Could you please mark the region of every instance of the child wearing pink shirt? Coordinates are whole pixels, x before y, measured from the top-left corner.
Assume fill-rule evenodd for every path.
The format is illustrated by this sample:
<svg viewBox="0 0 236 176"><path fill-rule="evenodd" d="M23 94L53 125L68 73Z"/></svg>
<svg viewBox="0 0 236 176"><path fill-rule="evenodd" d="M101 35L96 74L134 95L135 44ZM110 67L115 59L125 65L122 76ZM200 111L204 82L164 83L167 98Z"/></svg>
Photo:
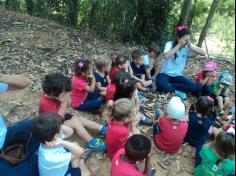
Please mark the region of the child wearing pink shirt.
<svg viewBox="0 0 236 176"><path fill-rule="evenodd" d="M129 137L134 133L139 133L135 126L135 120L134 116L135 112L135 106L133 102L131 100L127 99L120 99L114 103L112 111L112 120L111 118L109 125L108 123L108 128L106 138L107 149L109 158L112 159L117 151L123 148Z"/></svg>
<svg viewBox="0 0 236 176"><path fill-rule="evenodd" d="M187 121L184 121L185 115L185 105L184 105L179 97L173 97L170 101L167 108L167 112L164 116L160 117L158 121L154 126L154 132L153 130L154 136L154 141L158 149L167 153L177 153L179 150L187 133L188 125Z"/></svg>
<svg viewBox="0 0 236 176"><path fill-rule="evenodd" d="M78 57L75 63L75 74L72 79L71 103L71 106L75 109L81 111L87 111L96 110L100 108L103 102L103 98L97 96L99 95L95 93L96 83L91 67L91 64L89 60L81 57Z"/></svg>
<svg viewBox="0 0 236 176"><path fill-rule="evenodd" d="M148 138L143 135L133 135L133 136L129 138L129 139L125 145L125 149L120 149L115 155L112 161L111 171L110 176L155 176L156 172L156 170L151 170L150 156L151 146L152 148L151 142ZM137 164L144 162L145 160L145 170L140 172L137 168Z"/></svg>

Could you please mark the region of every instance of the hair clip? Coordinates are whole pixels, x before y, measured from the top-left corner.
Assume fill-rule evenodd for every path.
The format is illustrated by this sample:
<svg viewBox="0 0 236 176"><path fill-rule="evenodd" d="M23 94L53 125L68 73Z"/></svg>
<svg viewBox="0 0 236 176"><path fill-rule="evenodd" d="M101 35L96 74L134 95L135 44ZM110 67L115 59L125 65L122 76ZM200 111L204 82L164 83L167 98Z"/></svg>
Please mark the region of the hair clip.
<svg viewBox="0 0 236 176"><path fill-rule="evenodd" d="M124 79L126 80L123 82L127 84L129 81L128 79Z"/></svg>
<svg viewBox="0 0 236 176"><path fill-rule="evenodd" d="M183 25L181 26L177 26L176 30L178 31L182 31L183 29L187 29L187 27Z"/></svg>
<svg viewBox="0 0 236 176"><path fill-rule="evenodd" d="M83 68L84 64L83 62L79 62L78 66L80 67L78 68Z"/></svg>
<svg viewBox="0 0 236 176"><path fill-rule="evenodd" d="M214 102L214 99L211 97L209 96L207 97L208 101L213 102Z"/></svg>

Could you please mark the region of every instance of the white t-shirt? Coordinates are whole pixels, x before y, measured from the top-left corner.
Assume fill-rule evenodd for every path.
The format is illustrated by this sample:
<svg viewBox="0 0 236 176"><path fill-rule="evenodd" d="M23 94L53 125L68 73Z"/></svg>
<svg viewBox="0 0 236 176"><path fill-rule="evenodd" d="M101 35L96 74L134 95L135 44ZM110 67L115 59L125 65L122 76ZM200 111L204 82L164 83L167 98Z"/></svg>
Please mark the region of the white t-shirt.
<svg viewBox="0 0 236 176"><path fill-rule="evenodd" d="M0 148L1 150L4 144L7 132L7 128L4 121L2 116L1 115L0 113ZM8 89L8 84L0 83L0 93L6 92Z"/></svg>
<svg viewBox="0 0 236 176"><path fill-rule="evenodd" d="M40 176L65 176L69 168L70 163L72 158L72 154L71 153L66 151L63 147L52 148L48 148L44 147L45 146L41 144L39 148L39 152L38 154L39 158L38 160L39 170Z"/></svg>

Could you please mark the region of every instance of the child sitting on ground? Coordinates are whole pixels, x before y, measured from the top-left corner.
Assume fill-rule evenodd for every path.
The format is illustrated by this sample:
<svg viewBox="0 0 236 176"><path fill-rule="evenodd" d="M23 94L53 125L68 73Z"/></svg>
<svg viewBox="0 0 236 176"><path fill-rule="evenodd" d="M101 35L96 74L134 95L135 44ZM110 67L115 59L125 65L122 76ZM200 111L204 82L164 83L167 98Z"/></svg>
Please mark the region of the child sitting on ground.
<svg viewBox="0 0 236 176"><path fill-rule="evenodd" d="M77 57L75 63L75 67L74 69L75 73L72 79L71 103L71 105L75 110L88 112L94 110L98 110L101 106L103 102L103 98L102 97L98 97L97 93L95 91L96 86L96 82L92 71L91 63L89 60L82 57Z"/></svg>
<svg viewBox="0 0 236 176"><path fill-rule="evenodd" d="M124 149L120 149L115 155L112 161L111 171L110 176L154 176L155 174L155 170L151 170L151 149L152 145L150 140L146 137L143 135L133 135L133 136L129 138L126 144ZM143 163L145 160L145 170L141 172L137 168L137 164L139 163Z"/></svg>
<svg viewBox="0 0 236 176"><path fill-rule="evenodd" d="M161 117L159 118L158 122L154 125L153 134L155 142L156 145L158 149L165 152L169 154L176 153L178 152L185 137L187 132L188 124L185 120L184 122L185 114L185 105L184 105L179 97L173 97L170 101L167 108L167 112Z"/></svg>
<svg viewBox="0 0 236 176"><path fill-rule="evenodd" d="M143 91L147 91L149 90L148 87L152 85L152 80L146 80L146 72L147 74L146 66L144 64L144 58L145 54L142 50L138 49L132 52L132 63L131 61L130 66L132 70L131 76L141 84L142 85L138 86L139 90Z"/></svg>
<svg viewBox="0 0 236 176"><path fill-rule="evenodd" d="M144 58L144 64L146 67L146 75L147 79L151 80L153 81L152 86L154 92L155 92L157 88L156 87L156 78L159 73L160 73L160 69L159 65L157 61L157 58L160 56L161 52L160 48L156 43L152 43L151 46L148 47L148 53Z"/></svg>
<svg viewBox="0 0 236 176"><path fill-rule="evenodd" d="M116 74L121 71L124 71L128 73L129 71L128 66L129 66L128 64L129 58L126 56L122 54L120 54L118 55L117 56L115 55L111 56L113 57L112 60L112 68L110 74L110 79L113 80Z"/></svg>
<svg viewBox="0 0 236 176"><path fill-rule="evenodd" d="M213 90L217 104L219 108L220 113L222 116L224 112L223 110L225 105L230 101L229 94L230 91L229 86L232 85L233 81L233 75L228 72L229 71L225 71L221 73L219 78L219 82L215 82L213 86Z"/></svg>
<svg viewBox="0 0 236 176"><path fill-rule="evenodd" d="M112 111L112 117L109 124L108 125L108 129L106 139L107 149L109 158L112 159L117 151L123 148L129 137L136 133L140 133L138 129L136 128L135 124L136 124L134 116L135 116L135 108L134 104L131 100L127 99L120 99L114 103Z"/></svg>
<svg viewBox="0 0 236 176"><path fill-rule="evenodd" d="M81 174L79 167L81 168L83 176L89 176L90 174L84 160L80 159L80 158L84 151L78 144L70 142L64 140L65 138L71 136L74 131L67 127L61 125L60 116L55 113L45 113L40 115L40 116L33 120L33 125L32 129L33 131L33 135L39 139L41 143L39 148L38 155L38 163L40 176L65 176L69 175L74 176L80 176Z"/></svg>
<svg viewBox="0 0 236 176"><path fill-rule="evenodd" d="M67 108L70 104L70 94L69 96L71 89L71 80L62 74L60 73L57 73L53 74L47 75L43 81L42 87L43 87L44 94L41 98L39 105L39 114L50 112L53 112L58 114L63 124L74 129L78 136L79 136L87 143L86 147L92 150L103 152L107 149L104 143L99 139L93 137L89 134L85 128L87 128L98 131L101 135L105 135L107 127L86 119L82 117L77 117L66 113L67 109Z"/></svg>
<svg viewBox="0 0 236 176"><path fill-rule="evenodd" d="M96 69L95 73L94 71L94 75L96 82L96 88L98 89L101 96L106 97L106 92L108 84L112 83L111 82L108 73L110 72L111 66L111 60L108 56L104 55L100 55L102 56L95 56L94 61Z"/></svg>
<svg viewBox="0 0 236 176"><path fill-rule="evenodd" d="M114 101L115 101L121 98L127 98L131 100L135 103L135 109L137 121L140 123L138 124L152 126L153 124L153 120L150 118L145 116L140 113L141 102L137 94L138 90L137 89L137 82L135 79L131 78L126 78L124 77L120 79L119 84L116 85L116 91L114 97Z"/></svg>
<svg viewBox="0 0 236 176"><path fill-rule="evenodd" d="M198 85L198 96L209 96L213 95L213 83L219 80L216 73L217 65L214 61L208 61L204 66L203 70L197 74L196 81Z"/></svg>
<svg viewBox="0 0 236 176"><path fill-rule="evenodd" d="M203 145L208 141L210 137L209 130L213 124L215 118L211 116L215 113L214 105L214 101L211 97L203 96L204 97L200 97L197 101L192 107L189 113L189 124L187 134L185 138L185 141L189 143L192 146L196 148L195 165L196 166L197 166L201 163L201 159L199 155L199 153L201 150Z"/></svg>
<svg viewBox="0 0 236 176"><path fill-rule="evenodd" d="M202 159L202 163L195 170L194 175L197 176L227 176L231 174L235 174L235 136L226 132L220 132L222 133L218 134L214 142L213 142L208 145L203 147L200 153L200 155Z"/></svg>

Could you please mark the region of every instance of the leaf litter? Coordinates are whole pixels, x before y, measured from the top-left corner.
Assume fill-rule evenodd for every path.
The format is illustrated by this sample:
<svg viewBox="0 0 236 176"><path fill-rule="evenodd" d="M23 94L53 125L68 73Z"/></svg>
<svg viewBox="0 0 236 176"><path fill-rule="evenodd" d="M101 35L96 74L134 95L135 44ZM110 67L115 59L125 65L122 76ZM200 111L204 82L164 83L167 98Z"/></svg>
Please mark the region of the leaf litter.
<svg viewBox="0 0 236 176"><path fill-rule="evenodd" d="M106 41L82 29L72 29L49 21L27 16L20 15L12 12L0 10L0 72L8 74L21 74L26 76L31 79L32 83L29 87L24 90L18 92L8 93L0 95L0 110L6 120L7 124L14 124L25 119L37 116L39 99L42 94L41 85L42 78L48 73L59 72L72 76L73 72L72 68L74 63L73 56L76 54L84 55L103 54L121 53L128 54L134 49L138 47L126 44L117 43L116 41ZM194 149L188 145L184 144L181 148L180 152L174 155L168 155L160 151L155 146L153 149L152 166L156 168L159 176L174 176L177 174L181 176L188 176L193 175L194 163ZM154 110L157 106L164 111L167 104L171 96L170 94L156 93L158 94L145 94L145 114L154 118ZM97 176L108 176L110 168L110 160L104 155L94 153L88 160L88 164L91 170ZM188 62L185 73L193 80L207 58L197 58L193 58ZM216 60L219 65L219 72L226 69L235 74L234 63L220 59ZM71 109L69 111L76 115L85 117L102 123L102 120L98 118L98 115L76 112ZM140 126L140 130L152 139L152 128ZM187 107L186 114L190 106L196 99L189 94L189 98L185 103ZM235 84L232 87L232 97L234 97ZM82 141L78 140L81 145L83 145Z"/></svg>

